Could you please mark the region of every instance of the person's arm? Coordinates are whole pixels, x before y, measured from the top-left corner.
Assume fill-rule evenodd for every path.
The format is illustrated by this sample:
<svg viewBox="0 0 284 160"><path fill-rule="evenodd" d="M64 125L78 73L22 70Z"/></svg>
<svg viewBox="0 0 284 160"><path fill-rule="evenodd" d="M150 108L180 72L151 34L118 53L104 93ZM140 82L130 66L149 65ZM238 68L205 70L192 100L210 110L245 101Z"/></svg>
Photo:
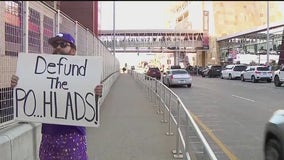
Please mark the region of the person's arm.
<svg viewBox="0 0 284 160"><path fill-rule="evenodd" d="M16 86L19 79L19 77L15 75L12 75L11 80L11 87L14 88Z"/></svg>

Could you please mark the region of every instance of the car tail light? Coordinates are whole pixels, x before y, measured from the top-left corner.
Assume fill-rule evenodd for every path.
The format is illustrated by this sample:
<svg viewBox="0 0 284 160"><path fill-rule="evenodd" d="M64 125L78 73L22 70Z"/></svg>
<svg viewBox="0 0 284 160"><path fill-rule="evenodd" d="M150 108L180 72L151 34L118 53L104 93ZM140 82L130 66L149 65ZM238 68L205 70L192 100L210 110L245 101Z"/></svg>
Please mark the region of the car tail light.
<svg viewBox="0 0 284 160"><path fill-rule="evenodd" d="M173 75L172 76L171 74L170 79L173 79Z"/></svg>
<svg viewBox="0 0 284 160"><path fill-rule="evenodd" d="M260 74L262 72L256 71L255 70L255 74Z"/></svg>

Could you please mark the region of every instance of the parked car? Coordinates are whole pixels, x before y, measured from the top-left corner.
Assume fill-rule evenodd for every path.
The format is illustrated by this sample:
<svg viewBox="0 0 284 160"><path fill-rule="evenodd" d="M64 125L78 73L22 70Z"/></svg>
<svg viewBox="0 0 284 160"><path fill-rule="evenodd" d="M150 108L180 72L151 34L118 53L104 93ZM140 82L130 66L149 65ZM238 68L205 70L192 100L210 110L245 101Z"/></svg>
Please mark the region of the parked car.
<svg viewBox="0 0 284 160"><path fill-rule="evenodd" d="M164 73L169 70L172 69L181 69L181 66L179 65L170 65L172 66L168 66L165 70L164 68L163 74Z"/></svg>
<svg viewBox="0 0 284 160"><path fill-rule="evenodd" d="M274 84L276 87L280 87L284 82L284 67L279 69L275 71L274 70L274 74L273 81L274 79Z"/></svg>
<svg viewBox="0 0 284 160"><path fill-rule="evenodd" d="M276 110L270 119L266 124L265 126L264 137L263 150L264 148L264 159L267 160L283 160L284 158L284 110Z"/></svg>
<svg viewBox="0 0 284 160"><path fill-rule="evenodd" d="M222 66L220 65L210 65L208 66L204 69L202 71L202 77L204 77L208 76L209 78L214 77L219 77L221 76Z"/></svg>
<svg viewBox="0 0 284 160"><path fill-rule="evenodd" d="M148 81L149 77L146 77L149 76L153 78L157 78L155 79L160 80L161 78L161 73L158 67L149 67L146 72L147 73L144 73L148 76L145 76L145 80L146 78Z"/></svg>
<svg viewBox="0 0 284 160"><path fill-rule="evenodd" d="M192 78L190 74L184 69L171 69L167 71L163 74L162 82L169 87L173 86L174 85L179 86L183 86L185 85L190 88L192 84Z"/></svg>
<svg viewBox="0 0 284 160"><path fill-rule="evenodd" d="M241 80L244 81L249 80L253 82L254 83L258 82L260 80L264 80L268 82L269 84L272 80L272 72L269 68L268 66L248 66L246 70L244 71L242 71L241 76Z"/></svg>
<svg viewBox="0 0 284 160"><path fill-rule="evenodd" d="M181 66L179 65L174 65L170 66L170 69L181 69Z"/></svg>
<svg viewBox="0 0 284 160"><path fill-rule="evenodd" d="M240 78L241 74L241 72L245 70L247 67L246 65L240 64L232 64L234 65L229 65L225 66L225 67L221 72L221 79L225 78L227 79L231 79L229 80Z"/></svg>
<svg viewBox="0 0 284 160"><path fill-rule="evenodd" d="M191 74L189 75L202 75L202 73L201 73L203 69L202 67L196 66L189 66L191 65L187 66L185 69Z"/></svg>

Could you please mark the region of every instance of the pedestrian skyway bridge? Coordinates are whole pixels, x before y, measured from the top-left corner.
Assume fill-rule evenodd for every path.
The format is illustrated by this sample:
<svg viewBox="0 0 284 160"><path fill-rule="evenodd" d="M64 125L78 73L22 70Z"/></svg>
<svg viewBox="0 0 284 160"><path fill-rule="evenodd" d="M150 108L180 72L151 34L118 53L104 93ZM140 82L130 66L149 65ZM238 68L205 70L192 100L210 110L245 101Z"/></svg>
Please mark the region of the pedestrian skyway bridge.
<svg viewBox="0 0 284 160"><path fill-rule="evenodd" d="M150 30L114 30L116 31L110 30L101 30L99 34L99 39L104 43L107 48L112 52L115 47L115 52L144 52L165 53L177 51L188 53L194 53L198 50L203 50L203 42L204 38L208 37L201 31L188 30L160 29L154 29Z"/></svg>

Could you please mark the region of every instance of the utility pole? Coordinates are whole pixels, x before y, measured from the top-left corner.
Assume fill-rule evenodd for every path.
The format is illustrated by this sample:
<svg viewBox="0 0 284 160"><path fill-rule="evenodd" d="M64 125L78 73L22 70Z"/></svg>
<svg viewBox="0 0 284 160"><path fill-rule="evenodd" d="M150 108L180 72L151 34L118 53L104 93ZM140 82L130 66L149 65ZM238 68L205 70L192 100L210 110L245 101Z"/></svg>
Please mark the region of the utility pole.
<svg viewBox="0 0 284 160"><path fill-rule="evenodd" d="M268 66L269 64L269 1L267 1L267 43L266 41L267 45L266 49L267 47L267 62L266 62Z"/></svg>
<svg viewBox="0 0 284 160"><path fill-rule="evenodd" d="M113 65L114 69L113 71L115 71L115 41L116 43L115 36L115 1L113 1L113 63L114 67Z"/></svg>

